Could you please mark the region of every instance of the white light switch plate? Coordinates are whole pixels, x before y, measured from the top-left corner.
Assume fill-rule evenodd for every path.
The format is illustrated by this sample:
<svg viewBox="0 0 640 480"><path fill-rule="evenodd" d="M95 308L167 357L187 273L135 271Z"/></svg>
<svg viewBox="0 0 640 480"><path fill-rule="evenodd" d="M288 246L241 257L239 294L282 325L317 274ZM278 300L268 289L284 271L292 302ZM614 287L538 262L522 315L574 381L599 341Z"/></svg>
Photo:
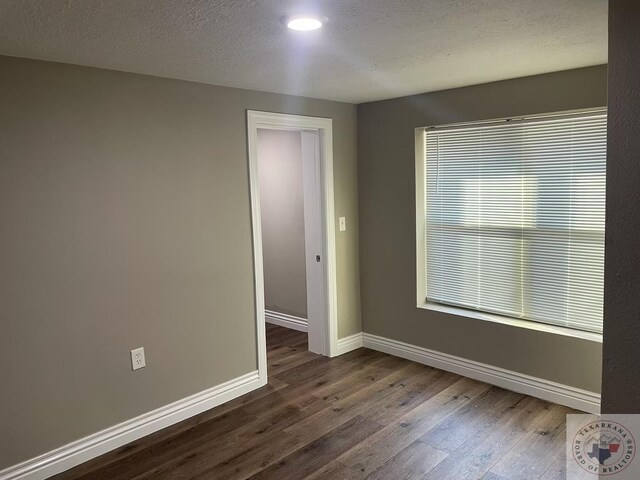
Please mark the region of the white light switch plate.
<svg viewBox="0 0 640 480"><path fill-rule="evenodd" d="M346 231L346 218L344 217L339 217L339 231L344 232L342 231Z"/></svg>
<svg viewBox="0 0 640 480"><path fill-rule="evenodd" d="M136 370L145 367L146 365L144 349L143 346L135 349L131 350L131 356L132 370Z"/></svg>

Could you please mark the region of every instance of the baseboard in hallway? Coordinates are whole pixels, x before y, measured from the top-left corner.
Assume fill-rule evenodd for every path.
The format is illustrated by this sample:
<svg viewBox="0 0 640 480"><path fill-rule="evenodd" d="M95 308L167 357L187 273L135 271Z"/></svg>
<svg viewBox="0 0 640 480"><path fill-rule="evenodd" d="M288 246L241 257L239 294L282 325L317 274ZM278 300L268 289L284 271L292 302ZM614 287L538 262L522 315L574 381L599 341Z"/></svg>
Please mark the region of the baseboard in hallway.
<svg viewBox="0 0 640 480"><path fill-rule="evenodd" d="M274 311L270 310L265 310L265 322L303 332L308 332L308 322L306 318L296 316Z"/></svg>

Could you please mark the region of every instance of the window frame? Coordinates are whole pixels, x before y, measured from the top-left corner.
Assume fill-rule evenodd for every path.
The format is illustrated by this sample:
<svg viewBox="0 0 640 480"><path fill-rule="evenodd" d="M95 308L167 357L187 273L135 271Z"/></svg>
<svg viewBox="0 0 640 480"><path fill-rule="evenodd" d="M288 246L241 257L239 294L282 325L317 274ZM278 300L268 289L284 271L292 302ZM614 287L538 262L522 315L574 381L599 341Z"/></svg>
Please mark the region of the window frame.
<svg viewBox="0 0 640 480"><path fill-rule="evenodd" d="M487 125L512 121L527 121L552 117L556 116L560 117L592 113L599 111L606 111L606 107L596 107L592 108L515 117L507 117L494 119L417 127L414 132L415 154L415 184L416 216L416 304L417 308L434 312L496 323L513 327L566 336L602 343L602 334L593 332L578 330L568 327L543 323L497 314L474 310L427 301L426 294L426 187L425 137L427 129L461 127L483 124Z"/></svg>

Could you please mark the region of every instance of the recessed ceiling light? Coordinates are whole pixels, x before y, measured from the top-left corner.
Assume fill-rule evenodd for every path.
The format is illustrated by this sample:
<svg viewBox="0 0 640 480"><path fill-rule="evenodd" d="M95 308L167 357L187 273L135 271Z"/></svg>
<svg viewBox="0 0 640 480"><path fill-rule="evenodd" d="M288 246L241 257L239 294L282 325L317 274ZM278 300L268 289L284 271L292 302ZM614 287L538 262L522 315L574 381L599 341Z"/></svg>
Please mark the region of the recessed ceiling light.
<svg viewBox="0 0 640 480"><path fill-rule="evenodd" d="M310 17L305 17L301 16L299 17L291 18L287 24L288 28L298 31L310 31L318 29L322 27L322 22L318 18Z"/></svg>

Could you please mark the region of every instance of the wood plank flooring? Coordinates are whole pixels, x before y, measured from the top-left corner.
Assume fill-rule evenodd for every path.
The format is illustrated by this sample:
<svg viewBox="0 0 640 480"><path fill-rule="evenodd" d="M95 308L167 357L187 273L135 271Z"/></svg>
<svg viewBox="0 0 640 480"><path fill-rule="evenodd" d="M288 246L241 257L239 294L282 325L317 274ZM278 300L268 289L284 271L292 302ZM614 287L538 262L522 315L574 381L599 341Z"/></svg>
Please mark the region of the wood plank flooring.
<svg viewBox="0 0 640 480"><path fill-rule="evenodd" d="M308 352L306 334L267 324L269 384L258 390L123 447L54 477L58 480L153 480L180 479L221 480L230 479L326 480L467 479L508 480L563 479L565 416L571 409L367 349L360 349L331 360Z"/></svg>

